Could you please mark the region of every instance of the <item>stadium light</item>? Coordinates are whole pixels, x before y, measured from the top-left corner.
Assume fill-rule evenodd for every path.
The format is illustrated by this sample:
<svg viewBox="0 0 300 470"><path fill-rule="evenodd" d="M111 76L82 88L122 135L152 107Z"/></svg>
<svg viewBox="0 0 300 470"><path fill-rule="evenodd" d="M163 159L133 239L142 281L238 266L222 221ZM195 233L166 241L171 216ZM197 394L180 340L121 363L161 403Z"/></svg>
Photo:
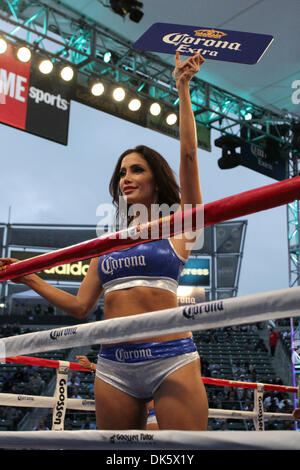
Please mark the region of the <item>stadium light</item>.
<svg viewBox="0 0 300 470"><path fill-rule="evenodd" d="M0 54L2 54L6 52L7 48L7 42L2 38L0 38Z"/></svg>
<svg viewBox="0 0 300 470"><path fill-rule="evenodd" d="M150 107L150 113L154 116L158 116L161 112L161 107L159 103L152 103L152 105Z"/></svg>
<svg viewBox="0 0 300 470"><path fill-rule="evenodd" d="M177 121L177 115L174 113L172 113L168 115L166 119L167 124L171 126L175 124Z"/></svg>
<svg viewBox="0 0 300 470"><path fill-rule="evenodd" d="M132 99L129 103L129 105L128 106L131 111L138 111L140 109L141 105L141 101L138 99Z"/></svg>
<svg viewBox="0 0 300 470"><path fill-rule="evenodd" d="M114 100L119 102L124 100L126 94L125 93L124 89L122 87L118 87L113 90L113 96Z"/></svg>
<svg viewBox="0 0 300 470"><path fill-rule="evenodd" d="M104 85L100 82L94 82L91 87L91 93L95 96L101 96L104 92Z"/></svg>
<svg viewBox="0 0 300 470"><path fill-rule="evenodd" d="M29 48L22 46L17 51L17 58L22 62L26 63L30 61L31 57L31 52Z"/></svg>
<svg viewBox="0 0 300 470"><path fill-rule="evenodd" d="M47 59L45 59L40 62L39 67L40 72L44 74L48 74L52 72L53 68L53 64L51 60Z"/></svg>
<svg viewBox="0 0 300 470"><path fill-rule="evenodd" d="M69 66L64 66L61 71L60 74L61 78L66 81L69 81L73 79L74 73L73 69Z"/></svg>

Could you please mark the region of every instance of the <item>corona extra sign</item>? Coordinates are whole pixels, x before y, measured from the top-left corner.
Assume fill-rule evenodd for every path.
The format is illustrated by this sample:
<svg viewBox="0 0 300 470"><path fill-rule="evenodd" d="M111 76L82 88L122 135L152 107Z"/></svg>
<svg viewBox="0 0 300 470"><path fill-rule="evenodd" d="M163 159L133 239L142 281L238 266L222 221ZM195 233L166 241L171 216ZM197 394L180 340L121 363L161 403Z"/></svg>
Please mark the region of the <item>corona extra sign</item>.
<svg viewBox="0 0 300 470"><path fill-rule="evenodd" d="M274 40L273 36L262 34L224 30L219 30L212 28L204 28L191 26L163 23L155 23L135 42L134 47L139 50L145 50L165 53L174 54L178 51L183 55L193 55L199 52L204 58L249 64L257 64L268 48Z"/></svg>

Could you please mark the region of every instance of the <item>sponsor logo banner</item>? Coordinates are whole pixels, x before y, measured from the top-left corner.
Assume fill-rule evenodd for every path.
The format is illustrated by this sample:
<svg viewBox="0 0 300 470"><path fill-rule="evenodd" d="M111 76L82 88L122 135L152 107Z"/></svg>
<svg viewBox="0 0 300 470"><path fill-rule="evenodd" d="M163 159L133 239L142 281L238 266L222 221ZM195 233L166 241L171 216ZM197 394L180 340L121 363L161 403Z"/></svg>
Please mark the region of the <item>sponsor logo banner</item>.
<svg viewBox="0 0 300 470"><path fill-rule="evenodd" d="M59 78L55 71L49 75L44 75L39 71L37 58L33 57L31 61L27 63L23 63L16 59L13 45L8 44L8 48L5 54L0 55L0 122L23 130L27 132L67 146L68 137L69 117L71 93L71 85Z"/></svg>
<svg viewBox="0 0 300 470"><path fill-rule="evenodd" d="M145 50L173 54L177 51L184 55L194 55L197 51L206 59L210 59L249 64L254 64L258 63L274 39L271 35L227 30L204 27L183 25L164 23L155 23L136 41L133 47L139 50Z"/></svg>
<svg viewBox="0 0 300 470"><path fill-rule="evenodd" d="M30 63L22 63L15 58L12 46L8 45L7 53L0 55L0 94L2 98L0 106L0 120L1 122L20 129L25 130L26 125L27 103L27 98L29 89L30 71Z"/></svg>
<svg viewBox="0 0 300 470"><path fill-rule="evenodd" d="M189 286L179 286L177 290L177 295L178 305L180 306L185 305L196 304L200 303L205 302L206 298L205 290L203 287Z"/></svg>
<svg viewBox="0 0 300 470"><path fill-rule="evenodd" d="M241 165L259 173L279 181L281 181L287 178L287 174L288 151L281 149L277 152L278 154L276 159L274 158L275 152L268 152L262 140L259 144L245 142L241 144ZM247 130L243 127L241 130L241 137L246 138L247 134Z"/></svg>
<svg viewBox="0 0 300 470"><path fill-rule="evenodd" d="M179 286L210 286L210 258L190 258L182 271L179 280Z"/></svg>
<svg viewBox="0 0 300 470"><path fill-rule="evenodd" d="M76 262L62 265L47 269L39 273L40 277L45 280L52 281L62 281L81 282L84 278L87 273L89 267L90 261L88 260L84 260ZM12 249L10 252L10 256L17 259L21 261L22 260L34 257L42 254L47 252L21 251Z"/></svg>

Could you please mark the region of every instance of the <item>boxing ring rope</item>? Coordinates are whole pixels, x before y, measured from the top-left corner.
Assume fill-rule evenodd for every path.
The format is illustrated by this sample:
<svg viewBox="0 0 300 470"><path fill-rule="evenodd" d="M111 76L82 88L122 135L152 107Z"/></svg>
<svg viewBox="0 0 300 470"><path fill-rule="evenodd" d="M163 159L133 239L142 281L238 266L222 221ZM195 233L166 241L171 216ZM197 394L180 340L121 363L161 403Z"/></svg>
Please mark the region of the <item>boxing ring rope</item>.
<svg viewBox="0 0 300 470"><path fill-rule="evenodd" d="M212 202L189 210L177 212L173 215L152 221L133 228L122 230L106 236L89 240L72 246L40 255L8 265L0 274L0 282L11 280L17 277L61 265L98 256L152 240L151 235L156 232L155 238L161 238L173 236L185 232L198 230L204 227L249 214L269 209L292 202L300 197L300 175L292 178L258 188Z"/></svg>
<svg viewBox="0 0 300 470"><path fill-rule="evenodd" d="M251 295L172 308L130 316L58 328L3 338L0 341L0 357L8 357L35 353L95 344L103 344L129 342L136 339L141 339L168 334L191 331L200 331L215 328L219 328L265 321L273 319L289 318L299 316L300 295L300 286L290 288Z"/></svg>
<svg viewBox="0 0 300 470"><path fill-rule="evenodd" d="M275 319L299 316L300 286L277 291L169 309L92 323L26 334L0 339L0 357L7 357L94 344L104 344L126 342L147 337L189 331L197 331L258 322ZM278 433L266 431L258 434L251 432L228 432L153 431L145 433L138 431L60 431L67 406L79 406L67 398L67 375L70 363L59 361L55 397L38 397L40 405L45 398L53 409L53 431L13 432L0 432L0 448L61 449L139 449L273 449L300 450L300 435L292 430ZM188 211L178 212L172 216L85 242L9 265L0 274L0 281L4 281L52 267L97 256L149 241L151 241L152 230L158 228L159 238L193 230L234 218L286 204L300 198L300 176L293 178L232 196ZM255 384L255 412L230 412L237 419L253 419L257 430L263 430L264 413L262 396L265 384ZM278 419L279 413L270 413L267 419ZM199 228L199 219L204 210L204 224ZM290 420L291 416L284 414L284 419ZM212 415L221 410L211 410ZM243 382L238 382L238 386L242 387ZM165 226L170 230L164 233ZM10 395L7 399L14 400ZM86 405L93 407L92 403Z"/></svg>

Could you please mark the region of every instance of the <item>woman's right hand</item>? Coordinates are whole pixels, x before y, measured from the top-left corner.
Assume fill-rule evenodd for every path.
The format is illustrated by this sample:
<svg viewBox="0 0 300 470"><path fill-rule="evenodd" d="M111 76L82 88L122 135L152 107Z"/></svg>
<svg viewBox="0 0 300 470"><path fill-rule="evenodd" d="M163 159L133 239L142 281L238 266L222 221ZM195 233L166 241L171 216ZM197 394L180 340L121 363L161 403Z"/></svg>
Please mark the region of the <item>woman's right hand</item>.
<svg viewBox="0 0 300 470"><path fill-rule="evenodd" d="M0 272L6 269L6 266L20 261L20 260L13 258L0 258ZM26 276L21 276L12 280L12 282L19 284L27 284L34 275L24 275Z"/></svg>

